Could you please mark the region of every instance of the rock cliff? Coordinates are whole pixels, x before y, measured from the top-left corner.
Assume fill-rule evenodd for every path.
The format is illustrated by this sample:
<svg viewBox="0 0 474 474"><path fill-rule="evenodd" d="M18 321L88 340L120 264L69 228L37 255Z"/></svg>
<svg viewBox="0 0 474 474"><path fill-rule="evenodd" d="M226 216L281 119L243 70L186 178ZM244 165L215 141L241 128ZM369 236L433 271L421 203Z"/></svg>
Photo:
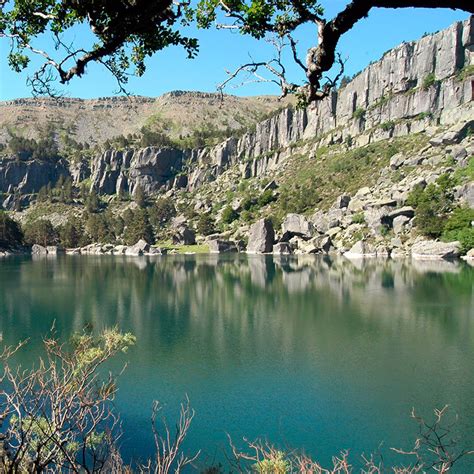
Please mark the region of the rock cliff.
<svg viewBox="0 0 474 474"><path fill-rule="evenodd" d="M447 29L414 42L407 42L388 52L378 61L370 65L343 88L333 93L329 98L305 110L286 109L277 115L258 124L255 129L239 138L229 138L215 147L192 150L164 149L148 149L122 152L108 151L93 162L93 186L101 193L112 194L121 189L132 192L138 182L149 192L155 192L163 186L168 189L175 183L180 187L186 186L192 192L204 183L214 179L232 165L240 165L243 178L260 176L277 168L291 152L291 147L304 140L318 140L322 143L352 142L356 145L363 145L379 140L425 130L430 125L448 125L470 119L474 113L474 79L473 75L474 53L474 16L464 22L457 22Z"/></svg>

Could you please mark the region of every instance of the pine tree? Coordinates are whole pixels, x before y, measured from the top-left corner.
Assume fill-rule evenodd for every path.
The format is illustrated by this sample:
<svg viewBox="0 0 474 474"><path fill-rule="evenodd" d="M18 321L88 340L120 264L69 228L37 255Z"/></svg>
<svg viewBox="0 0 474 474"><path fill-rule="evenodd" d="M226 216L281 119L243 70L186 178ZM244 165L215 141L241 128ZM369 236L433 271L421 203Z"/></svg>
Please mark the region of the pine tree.
<svg viewBox="0 0 474 474"><path fill-rule="evenodd" d="M134 199L136 203L140 208L144 208L146 205L146 198L145 193L141 185L137 185L135 191L134 195Z"/></svg>
<svg viewBox="0 0 474 474"><path fill-rule="evenodd" d="M24 230L25 242L30 245L37 244L44 246L52 245L56 245L58 241L58 234L49 220L43 219L39 219L28 223L24 226Z"/></svg>
<svg viewBox="0 0 474 474"><path fill-rule="evenodd" d="M88 213L94 213L98 212L99 208L99 199L97 193L94 188L92 189L86 200L86 208Z"/></svg>
<svg viewBox="0 0 474 474"><path fill-rule="evenodd" d="M138 209L133 212L133 216L130 221L125 230L124 236L125 240L128 245L132 245L136 243L141 239L145 240L148 244L153 244L155 240L152 227L149 221L148 214L145 209Z"/></svg>

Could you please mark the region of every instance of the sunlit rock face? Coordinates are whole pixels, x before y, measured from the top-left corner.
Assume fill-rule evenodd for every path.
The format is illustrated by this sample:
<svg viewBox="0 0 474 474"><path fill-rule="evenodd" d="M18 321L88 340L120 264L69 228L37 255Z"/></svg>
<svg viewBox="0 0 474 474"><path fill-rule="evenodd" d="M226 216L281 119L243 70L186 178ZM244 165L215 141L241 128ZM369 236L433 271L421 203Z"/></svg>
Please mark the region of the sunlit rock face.
<svg viewBox="0 0 474 474"><path fill-rule="evenodd" d="M440 123L446 125L473 119L473 94L472 77L463 77L459 73L464 68L474 63L474 21L472 17L464 22L457 22L447 29L414 42L407 42L389 51L378 61L370 65L343 88L332 93L330 97L305 109L286 109L279 114L258 124L253 132L246 133L240 138L232 137L213 147L185 151L171 148L149 148L126 152L110 150L95 159L92 166L93 185L100 193L111 194L124 190L131 193L139 183L148 193L172 186L177 175L183 172L183 164L189 160L190 166L186 169L188 190L192 191L223 173L229 166L240 164L244 178L257 177L278 168L288 155L290 145L302 140L325 136L328 143L341 142L349 136L359 145L396 136L400 136L423 130L430 123ZM374 130L377 126L387 122L394 123L390 130Z"/></svg>

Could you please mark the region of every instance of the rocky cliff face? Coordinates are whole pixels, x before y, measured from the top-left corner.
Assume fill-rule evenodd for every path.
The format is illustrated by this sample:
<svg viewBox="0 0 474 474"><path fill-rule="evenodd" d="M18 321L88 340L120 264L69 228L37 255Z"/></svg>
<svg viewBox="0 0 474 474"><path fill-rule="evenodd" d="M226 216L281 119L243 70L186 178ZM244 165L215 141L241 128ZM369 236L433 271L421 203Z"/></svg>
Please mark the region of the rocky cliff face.
<svg viewBox="0 0 474 474"><path fill-rule="evenodd" d="M28 160L26 161L18 160L11 158L6 158L0 159L0 192L13 194L17 190L20 194L25 195L38 192L40 188L47 185L56 183L60 176L69 176L68 163L64 160L49 162L38 160Z"/></svg>
<svg viewBox="0 0 474 474"><path fill-rule="evenodd" d="M327 99L306 110L287 109L274 117L258 124L254 132L245 134L240 138L230 138L215 147L195 150L151 149L124 152L108 151L93 163L93 186L102 193L112 194L121 189L132 192L138 182L150 193L175 184L193 191L206 182L214 179L232 165L240 165L243 178L260 176L278 167L291 151L289 147L302 140L318 140L322 143L336 143L349 140L359 145L423 130L430 125L447 125L471 119L474 113L474 78L471 71L474 60L474 16L467 21L456 23L446 30L427 36L416 42L405 43L385 54L383 58L360 73L345 87L335 92Z"/></svg>

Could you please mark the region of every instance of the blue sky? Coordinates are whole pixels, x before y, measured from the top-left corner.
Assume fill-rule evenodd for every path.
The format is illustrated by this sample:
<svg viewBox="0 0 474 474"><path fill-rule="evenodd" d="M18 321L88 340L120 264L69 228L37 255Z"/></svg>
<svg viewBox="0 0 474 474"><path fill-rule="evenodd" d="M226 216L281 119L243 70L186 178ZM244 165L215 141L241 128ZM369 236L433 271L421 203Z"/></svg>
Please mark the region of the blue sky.
<svg viewBox="0 0 474 474"><path fill-rule="evenodd" d="M206 31L190 28L189 34L198 37L200 41L200 53L196 59L188 60L183 50L177 47L169 48L149 59L147 71L143 77L131 79L127 89L134 94L148 96L157 96L172 90L194 90L215 92L217 83L226 78L225 70L231 70L239 65L248 61L250 53L255 60L266 59L271 56L272 52L268 45L227 30L210 30ZM469 18L465 12L440 9L402 9L396 10L374 9L367 19L361 21L340 41L339 50L346 62L346 73L351 75L362 69L371 61L380 58L384 52L402 42L420 38L426 32L433 32L447 27L455 21ZM92 98L113 95L116 90L116 84L113 77L99 65L91 65L83 78L74 80L62 89L65 94L72 97ZM26 84L27 72L19 74L12 72L6 63L5 58L8 45L4 42L0 42L0 101L32 95ZM269 84L248 84L236 89L229 88L226 92L238 95L279 94L278 88ZM314 43L315 33L310 27L303 27L298 36L303 58L307 47ZM326 16L330 18L347 4L347 0L325 0ZM79 41L88 36L83 27L73 33ZM48 38L42 38L37 44L41 47L53 47ZM293 79L300 79L297 68L291 65L289 69Z"/></svg>

